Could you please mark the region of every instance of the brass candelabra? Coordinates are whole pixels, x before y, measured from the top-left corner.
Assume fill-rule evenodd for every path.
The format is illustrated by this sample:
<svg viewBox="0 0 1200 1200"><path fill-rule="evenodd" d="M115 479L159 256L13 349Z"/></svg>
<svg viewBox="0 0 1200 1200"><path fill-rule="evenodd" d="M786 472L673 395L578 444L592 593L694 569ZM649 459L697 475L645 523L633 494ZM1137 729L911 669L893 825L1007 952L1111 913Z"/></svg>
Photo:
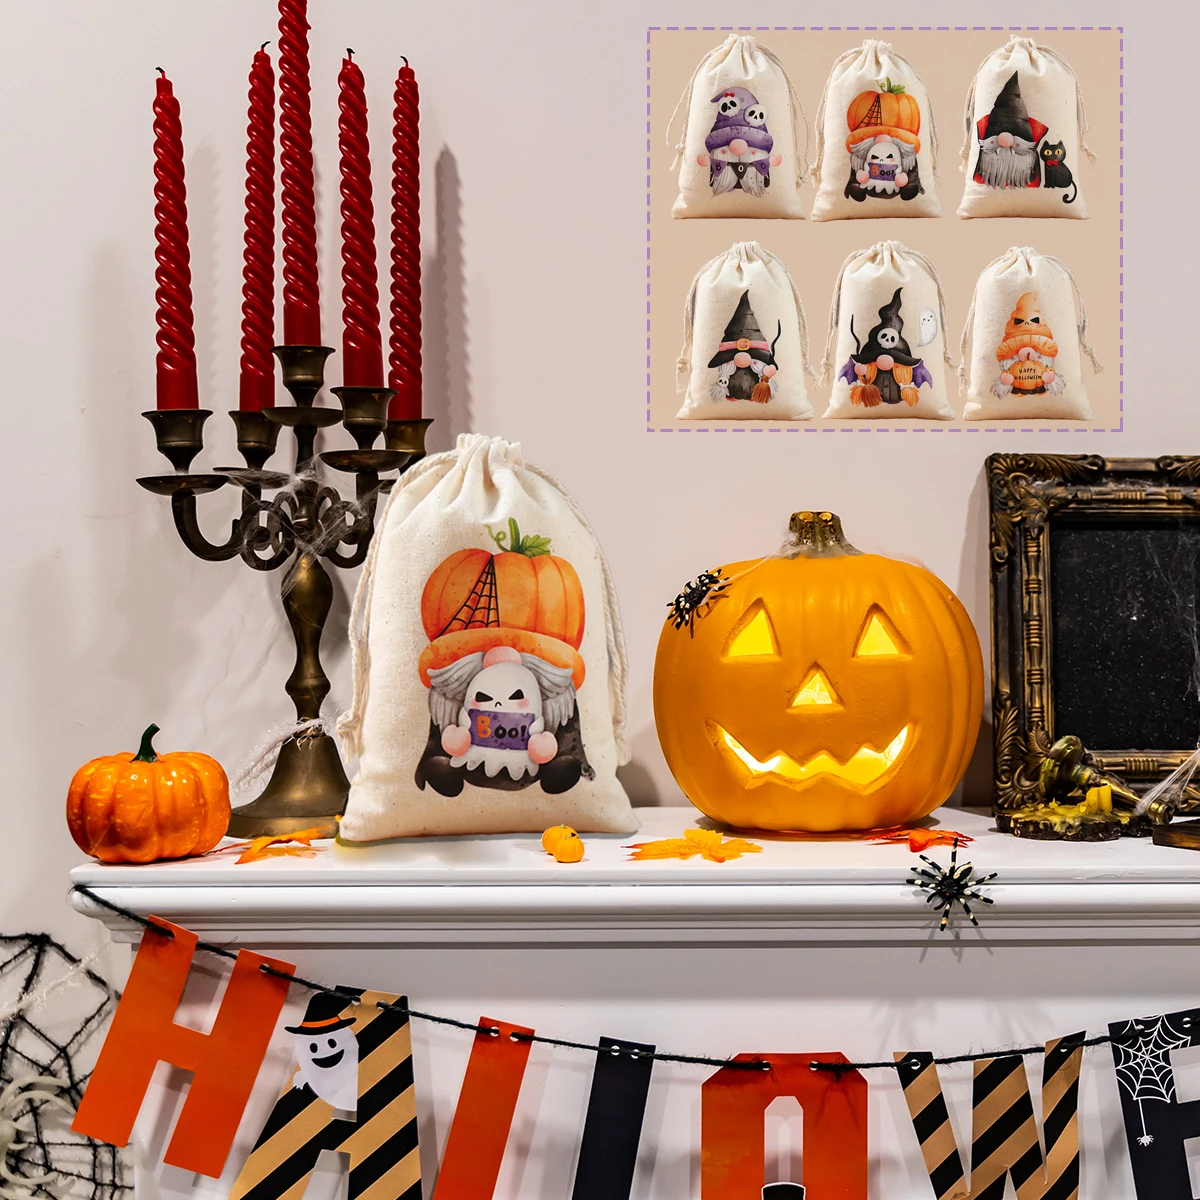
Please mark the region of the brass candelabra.
<svg viewBox="0 0 1200 1200"><path fill-rule="evenodd" d="M236 426L237 448L246 465L196 473L189 468L203 446L202 431L210 409L168 409L143 413L153 426L159 451L171 462L175 473L137 479L144 489L170 498L175 526L185 546L202 560L222 561L238 557L255 570L270 571L286 567L281 579L282 604L295 640L297 662L285 686L295 708L297 726L317 719L331 685L319 659L322 632L332 604L332 581L321 560L349 570L365 560L373 532L378 499L396 480L381 475L405 469L422 458L429 419L387 420L387 409L394 392L384 387L341 387L329 389L340 399L341 409L316 405L330 347L291 345L274 348L293 405L229 413ZM286 833L332 821L344 808L350 785L334 739L315 725L283 741L269 783L255 800L234 810L229 830L231 836L248 837ZM196 498L229 484L241 488L241 508L224 543L211 543L199 529ZM283 426L291 427L296 439L295 468L291 475L265 469ZM341 423L351 435L358 449L316 453L317 432ZM354 499L348 499L316 476L314 455L333 470L355 475ZM383 434L384 448L373 448Z"/></svg>

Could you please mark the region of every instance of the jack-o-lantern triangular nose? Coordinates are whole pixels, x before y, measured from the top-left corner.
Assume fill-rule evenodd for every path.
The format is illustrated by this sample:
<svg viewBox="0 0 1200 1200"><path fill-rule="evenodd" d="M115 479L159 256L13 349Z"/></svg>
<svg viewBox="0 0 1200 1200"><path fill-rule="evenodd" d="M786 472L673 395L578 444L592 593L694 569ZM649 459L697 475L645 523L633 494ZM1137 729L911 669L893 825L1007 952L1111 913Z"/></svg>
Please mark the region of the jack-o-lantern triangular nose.
<svg viewBox="0 0 1200 1200"><path fill-rule="evenodd" d="M810 708L817 710L841 707L840 699L820 667L815 664L806 677L791 704L791 709Z"/></svg>

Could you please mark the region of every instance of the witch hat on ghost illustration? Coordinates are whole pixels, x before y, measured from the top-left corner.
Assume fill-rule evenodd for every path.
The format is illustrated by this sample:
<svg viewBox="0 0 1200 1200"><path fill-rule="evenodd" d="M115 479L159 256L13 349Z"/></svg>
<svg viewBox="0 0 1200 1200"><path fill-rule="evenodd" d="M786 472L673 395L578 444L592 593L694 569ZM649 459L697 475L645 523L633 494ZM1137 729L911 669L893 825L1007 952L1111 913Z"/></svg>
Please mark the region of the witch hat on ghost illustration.
<svg viewBox="0 0 1200 1200"><path fill-rule="evenodd" d="M975 181L997 187L1038 187L1039 180L1036 146L1049 128L1030 116L1020 89L1018 72L1014 71L996 97L990 114L977 121L979 153L974 176Z"/></svg>
<svg viewBox="0 0 1200 1200"><path fill-rule="evenodd" d="M331 992L318 992L310 998L303 1021L298 1025L285 1027L287 1032L299 1035L316 1034L335 1031L352 1025L354 1021L341 1015L349 1002L347 997Z"/></svg>
<svg viewBox="0 0 1200 1200"><path fill-rule="evenodd" d="M357 1039L351 1028L355 1021L341 1014L354 1002L348 995L320 991L310 998L303 1020L296 1026L285 1027L295 1038L297 1068L292 1087L308 1090L337 1109L351 1111L357 1108L359 1049Z"/></svg>
<svg viewBox="0 0 1200 1200"><path fill-rule="evenodd" d="M778 369L773 352L781 334L781 321L777 321L777 331L774 339L768 344L751 307L748 290L742 294L735 310L726 327L720 343L707 367L718 369L718 379L713 388L715 399L750 400L760 403L768 403L774 391L774 379Z"/></svg>
<svg viewBox="0 0 1200 1200"><path fill-rule="evenodd" d="M897 287L890 301L878 310L879 322L870 330L865 342L860 345L851 315L850 328L856 348L839 373L839 378L851 384L851 403L873 408L882 403L894 404L903 401L911 407L918 402L921 384L933 385L932 377L922 359L911 354L909 345L902 335L904 321L901 315L902 287Z"/></svg>

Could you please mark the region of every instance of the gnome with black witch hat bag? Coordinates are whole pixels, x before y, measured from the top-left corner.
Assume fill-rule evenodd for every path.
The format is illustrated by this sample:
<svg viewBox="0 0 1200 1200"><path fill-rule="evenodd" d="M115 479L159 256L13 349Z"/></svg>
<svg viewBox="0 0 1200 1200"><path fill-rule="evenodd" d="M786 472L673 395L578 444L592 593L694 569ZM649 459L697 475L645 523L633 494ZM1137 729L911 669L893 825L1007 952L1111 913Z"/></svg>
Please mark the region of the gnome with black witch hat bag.
<svg viewBox="0 0 1200 1200"><path fill-rule="evenodd" d="M718 375L712 386L713 400L736 399L765 403L773 397L778 369L773 353L782 331L782 323L778 320L774 339L768 344L759 328L746 291L742 294L737 307L727 326L717 352L708 363L708 367L718 369Z"/></svg>
<svg viewBox="0 0 1200 1200"><path fill-rule="evenodd" d="M897 404L903 401L911 407L918 402L920 386L924 383L932 385L933 380L922 359L912 355L909 346L902 333L904 323L900 313L902 289L898 286L889 302L878 310L879 322L869 331L866 341L860 346L851 321L850 327L857 349L840 371L839 377L850 383L852 403L872 407L881 404Z"/></svg>

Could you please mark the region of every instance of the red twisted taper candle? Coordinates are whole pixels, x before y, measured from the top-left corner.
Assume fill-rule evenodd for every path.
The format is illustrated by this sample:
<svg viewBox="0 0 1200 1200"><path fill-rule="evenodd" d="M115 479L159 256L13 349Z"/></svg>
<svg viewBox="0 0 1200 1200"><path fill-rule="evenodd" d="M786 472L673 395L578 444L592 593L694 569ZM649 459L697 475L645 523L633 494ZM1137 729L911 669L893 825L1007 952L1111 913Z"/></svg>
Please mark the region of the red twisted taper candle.
<svg viewBox="0 0 1200 1200"><path fill-rule="evenodd" d="M340 184L342 225L343 383L348 386L382 387L383 368L366 101L363 73L348 50L339 75L339 116Z"/></svg>
<svg viewBox="0 0 1200 1200"><path fill-rule="evenodd" d="M259 411L274 405L274 278L274 72L264 44L253 58L249 81L242 319L239 406L242 411Z"/></svg>
<svg viewBox="0 0 1200 1200"><path fill-rule="evenodd" d="M420 212L419 194L419 92L415 75L406 60L397 77L395 91L391 244L389 373L388 386L397 392L389 407L389 419L413 419L421 417L422 405Z"/></svg>
<svg viewBox="0 0 1200 1200"><path fill-rule="evenodd" d="M187 211L180 109L169 80L160 67L153 107L154 147L157 329L156 383L157 409L198 408L198 394L187 221Z"/></svg>
<svg viewBox="0 0 1200 1200"><path fill-rule="evenodd" d="M284 305L284 342L293 345L317 345L321 344L315 212L315 196L311 120L307 6L306 0L279 0L279 56Z"/></svg>

